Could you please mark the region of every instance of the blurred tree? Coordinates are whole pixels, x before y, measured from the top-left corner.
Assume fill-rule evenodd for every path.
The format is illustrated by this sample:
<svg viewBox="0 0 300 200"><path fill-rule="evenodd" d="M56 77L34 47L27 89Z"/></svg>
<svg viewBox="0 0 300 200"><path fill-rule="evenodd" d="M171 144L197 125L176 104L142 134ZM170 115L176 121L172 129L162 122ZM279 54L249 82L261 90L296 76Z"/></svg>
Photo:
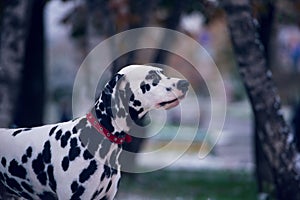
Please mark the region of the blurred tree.
<svg viewBox="0 0 300 200"><path fill-rule="evenodd" d="M28 15L30 9L31 3L26 1L1 1L1 10L0 17L1 15L0 50L0 127L7 127L13 124L13 114L15 111L15 104L17 101L17 96L18 94L25 56L25 52L26 36L28 33L29 16Z"/></svg>
<svg viewBox="0 0 300 200"><path fill-rule="evenodd" d="M31 8L29 17L28 32L25 38L26 38L22 76L20 84L20 89L18 99L21 100L16 102L16 110L14 118L14 122L16 126L21 127L29 127L38 126L43 124L44 105L45 97L45 76L44 71L45 67L44 48L44 7L47 0L31 0Z"/></svg>
<svg viewBox="0 0 300 200"><path fill-rule="evenodd" d="M13 121L13 117L15 110L15 106L18 100L19 89L21 81L25 57L26 39L29 29L28 27L30 23L29 15L31 7L31 1L15 0L17 1L1 1L0 6L0 30L1 28L0 37L0 127L8 127L12 125ZM10 195L5 192L6 190L0 182L0 199L8 199Z"/></svg>
<svg viewBox="0 0 300 200"><path fill-rule="evenodd" d="M0 61L0 90L1 94L0 103L0 123L1 127L7 127L11 125L22 126L33 126L42 125L44 100L44 60L43 15L43 8L46 1L33 0L26 3L22 1L6 1L2 2L1 18L2 20L1 26Z"/></svg>
<svg viewBox="0 0 300 200"><path fill-rule="evenodd" d="M286 123L281 113L280 99L276 88L273 81L272 74L267 65L265 53L260 39L257 33L255 20L252 15L249 0L243 0L239 1L233 0L223 1L223 6L227 14L228 24L235 53L240 73L244 82L252 107L255 116L258 138L264 153L271 168L276 192L273 197L280 200L287 199L291 200L296 199L300 199L300 182L299 177L300 173L299 169L300 159L300 155L296 148L293 134Z"/></svg>
<svg viewBox="0 0 300 200"><path fill-rule="evenodd" d="M167 4L171 2L167 1L162 3L166 3L169 7L168 6L169 13L170 13L165 22L165 28L173 30L176 30L178 25L180 21L181 14L186 10L188 4L192 2L189 0L188 1L176 0L177 1L172 1L172 4L171 5ZM166 58L168 54L165 50L161 49L157 49L156 53L153 60L154 63L164 64L166 62ZM170 47L173 43L175 39L166 34L162 37L161 43L160 41L162 47Z"/></svg>

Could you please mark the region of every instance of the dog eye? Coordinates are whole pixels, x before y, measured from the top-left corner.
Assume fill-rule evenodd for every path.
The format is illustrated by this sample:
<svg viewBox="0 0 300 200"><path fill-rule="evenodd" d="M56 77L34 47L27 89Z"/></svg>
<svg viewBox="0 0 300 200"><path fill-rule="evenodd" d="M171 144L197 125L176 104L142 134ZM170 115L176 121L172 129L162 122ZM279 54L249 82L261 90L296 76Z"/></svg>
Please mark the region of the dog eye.
<svg viewBox="0 0 300 200"><path fill-rule="evenodd" d="M147 80L152 79L154 79L156 77L155 74L150 74L146 76L146 78Z"/></svg>
<svg viewBox="0 0 300 200"><path fill-rule="evenodd" d="M155 74L151 74L150 77L150 79L154 79L156 77Z"/></svg>

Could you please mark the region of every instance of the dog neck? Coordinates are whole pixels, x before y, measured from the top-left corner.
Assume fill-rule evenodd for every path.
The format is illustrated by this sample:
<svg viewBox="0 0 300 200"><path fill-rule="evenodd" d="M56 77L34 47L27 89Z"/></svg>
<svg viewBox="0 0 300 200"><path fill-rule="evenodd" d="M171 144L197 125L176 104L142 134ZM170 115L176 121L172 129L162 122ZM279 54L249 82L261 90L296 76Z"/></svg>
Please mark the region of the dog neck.
<svg viewBox="0 0 300 200"><path fill-rule="evenodd" d="M99 123L103 126L112 134L122 137L127 133L128 133L134 124L142 125L141 123L143 117L146 113L140 105L139 110L133 106L134 102L138 102L134 98L134 96L129 84L129 83L122 79L123 75L117 74L106 85L100 96L97 100L94 107L95 115Z"/></svg>

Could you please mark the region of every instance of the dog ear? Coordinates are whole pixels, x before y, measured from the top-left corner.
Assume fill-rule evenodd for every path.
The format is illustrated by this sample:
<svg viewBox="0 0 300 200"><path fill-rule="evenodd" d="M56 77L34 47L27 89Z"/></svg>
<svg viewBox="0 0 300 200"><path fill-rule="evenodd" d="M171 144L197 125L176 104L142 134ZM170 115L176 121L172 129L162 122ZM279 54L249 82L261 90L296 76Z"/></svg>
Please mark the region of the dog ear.
<svg viewBox="0 0 300 200"><path fill-rule="evenodd" d="M113 87L114 89L117 84L118 86L118 83L124 75L125 74L121 74L117 73L118 74L115 74L107 84L105 88L105 89L109 91L106 91L112 93Z"/></svg>
<svg viewBox="0 0 300 200"><path fill-rule="evenodd" d="M122 74L115 74L111 79L106 85L103 91L102 92L101 98L104 103L105 101L105 105L106 113L110 116L115 116L115 111L113 110L115 106L111 104L113 99L112 95L114 88L118 87L119 83L120 85L121 80L124 75Z"/></svg>

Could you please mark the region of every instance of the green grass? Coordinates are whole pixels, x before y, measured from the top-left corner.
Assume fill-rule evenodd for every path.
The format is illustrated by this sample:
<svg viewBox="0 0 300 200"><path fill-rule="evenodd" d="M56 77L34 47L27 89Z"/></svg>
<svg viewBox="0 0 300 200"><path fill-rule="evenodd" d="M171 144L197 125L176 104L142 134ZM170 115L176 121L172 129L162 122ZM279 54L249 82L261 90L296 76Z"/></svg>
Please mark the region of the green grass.
<svg viewBox="0 0 300 200"><path fill-rule="evenodd" d="M133 178L126 177L121 180L119 193L117 199L132 199L131 196L135 197L135 199L177 199L216 200L252 200L256 199L256 185L251 173L238 171L220 171L216 170L192 171L161 170L159 171L137 175Z"/></svg>

